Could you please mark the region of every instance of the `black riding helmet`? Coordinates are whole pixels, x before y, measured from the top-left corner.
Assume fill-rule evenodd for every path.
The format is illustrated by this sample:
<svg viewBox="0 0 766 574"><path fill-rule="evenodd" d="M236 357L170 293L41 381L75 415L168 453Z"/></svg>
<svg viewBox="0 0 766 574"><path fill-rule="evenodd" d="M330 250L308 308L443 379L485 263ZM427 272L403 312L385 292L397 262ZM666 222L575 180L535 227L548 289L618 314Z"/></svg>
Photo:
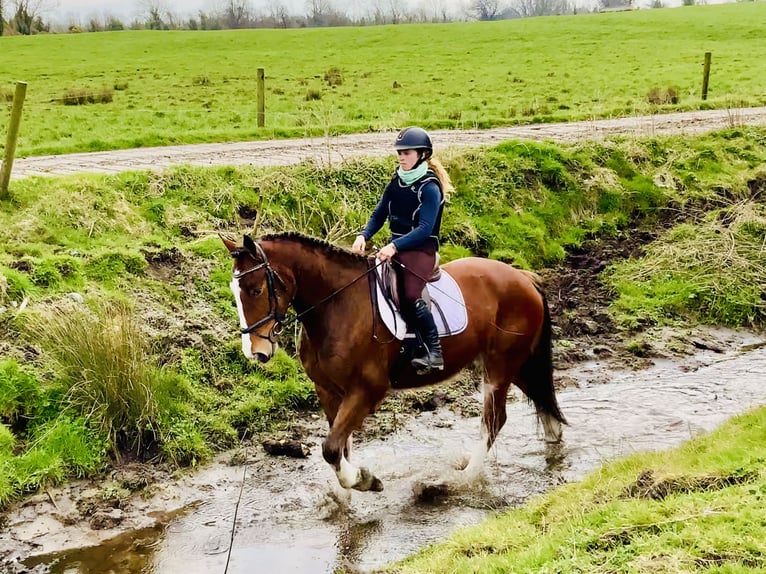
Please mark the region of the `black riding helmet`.
<svg viewBox="0 0 766 574"><path fill-rule="evenodd" d="M397 136L393 147L396 151L413 149L424 152L420 161L429 159L433 152L433 147L431 139L428 133L420 127L408 127L401 130Z"/></svg>

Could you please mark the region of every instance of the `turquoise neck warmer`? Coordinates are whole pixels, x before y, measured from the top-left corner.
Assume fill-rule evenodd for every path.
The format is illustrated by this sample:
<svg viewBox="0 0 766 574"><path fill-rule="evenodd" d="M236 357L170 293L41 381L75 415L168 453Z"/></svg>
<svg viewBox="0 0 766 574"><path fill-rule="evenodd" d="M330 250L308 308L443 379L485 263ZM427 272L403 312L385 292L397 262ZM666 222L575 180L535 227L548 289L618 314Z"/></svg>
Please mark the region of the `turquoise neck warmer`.
<svg viewBox="0 0 766 574"><path fill-rule="evenodd" d="M411 185L426 174L428 170L428 163L424 161L419 165L411 170L403 170L400 166L397 170L398 175L407 185Z"/></svg>

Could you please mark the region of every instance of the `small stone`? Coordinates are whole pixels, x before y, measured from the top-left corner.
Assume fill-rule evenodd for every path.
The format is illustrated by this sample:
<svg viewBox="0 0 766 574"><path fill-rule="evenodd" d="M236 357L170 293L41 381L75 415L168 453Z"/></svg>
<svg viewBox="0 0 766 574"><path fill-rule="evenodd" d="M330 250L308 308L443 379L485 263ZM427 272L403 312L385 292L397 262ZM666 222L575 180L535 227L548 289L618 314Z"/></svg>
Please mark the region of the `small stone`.
<svg viewBox="0 0 766 574"><path fill-rule="evenodd" d="M80 294L76 292L71 292L66 294L66 297L74 301L79 304L85 303L84 302L84 297Z"/></svg>

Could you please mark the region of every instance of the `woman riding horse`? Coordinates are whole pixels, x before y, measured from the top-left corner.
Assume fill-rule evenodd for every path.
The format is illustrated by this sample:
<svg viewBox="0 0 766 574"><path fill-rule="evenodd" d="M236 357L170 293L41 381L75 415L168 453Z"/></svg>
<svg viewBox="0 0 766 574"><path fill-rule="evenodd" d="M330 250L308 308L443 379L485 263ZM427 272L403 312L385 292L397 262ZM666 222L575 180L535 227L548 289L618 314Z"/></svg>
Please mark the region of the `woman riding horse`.
<svg viewBox="0 0 766 574"><path fill-rule="evenodd" d="M408 127L399 132L393 146L398 155L399 166L364 228L351 247L353 252L363 254L368 241L380 230L387 217L393 240L377 252L377 260L393 261L400 285L400 311L407 325L414 329L423 343L423 353L413 358L411 362L418 374L425 374L433 370L443 370L444 364L439 337L432 313L422 295L426 282L436 265L440 226L445 199L452 188L449 176L439 161L432 157L433 147L429 134L419 127Z"/></svg>
<svg viewBox="0 0 766 574"><path fill-rule="evenodd" d="M285 320L288 307L293 306L303 327L298 355L314 386L329 423L330 431L323 443L323 455L344 488L379 491L384 484L368 469L351 463L352 432L360 429L365 418L376 410L391 388L391 375L401 347L400 340L375 337L386 329L372 302L367 280L371 267L367 258L316 239L293 233L264 236L258 242L245 235L242 247L223 239L234 260L231 287L239 313L244 355L267 362L276 350L276 336ZM396 376L397 388L417 387L449 380L470 364L480 359L484 369L484 404L481 442L463 472L467 481L479 473L485 456L506 421L506 398L510 383L517 385L535 406L548 442L559 442L564 418L558 407L553 385L551 351L551 324L547 304L536 275L493 260L470 257L446 263L441 269L453 277L462 291L468 316L467 327L459 333L443 338L444 368L419 376L409 364Z"/></svg>

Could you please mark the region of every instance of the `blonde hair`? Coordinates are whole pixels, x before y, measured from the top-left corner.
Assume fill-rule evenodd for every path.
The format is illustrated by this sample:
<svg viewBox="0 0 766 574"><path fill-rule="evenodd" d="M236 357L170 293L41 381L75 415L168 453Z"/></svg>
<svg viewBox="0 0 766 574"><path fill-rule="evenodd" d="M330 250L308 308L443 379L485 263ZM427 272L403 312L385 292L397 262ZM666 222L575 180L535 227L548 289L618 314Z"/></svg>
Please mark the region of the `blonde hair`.
<svg viewBox="0 0 766 574"><path fill-rule="evenodd" d="M449 175L445 168L438 159L432 157L428 159L428 165L431 170L433 170L440 182L444 196L444 200L448 201L451 195L454 191L454 187L452 183Z"/></svg>

